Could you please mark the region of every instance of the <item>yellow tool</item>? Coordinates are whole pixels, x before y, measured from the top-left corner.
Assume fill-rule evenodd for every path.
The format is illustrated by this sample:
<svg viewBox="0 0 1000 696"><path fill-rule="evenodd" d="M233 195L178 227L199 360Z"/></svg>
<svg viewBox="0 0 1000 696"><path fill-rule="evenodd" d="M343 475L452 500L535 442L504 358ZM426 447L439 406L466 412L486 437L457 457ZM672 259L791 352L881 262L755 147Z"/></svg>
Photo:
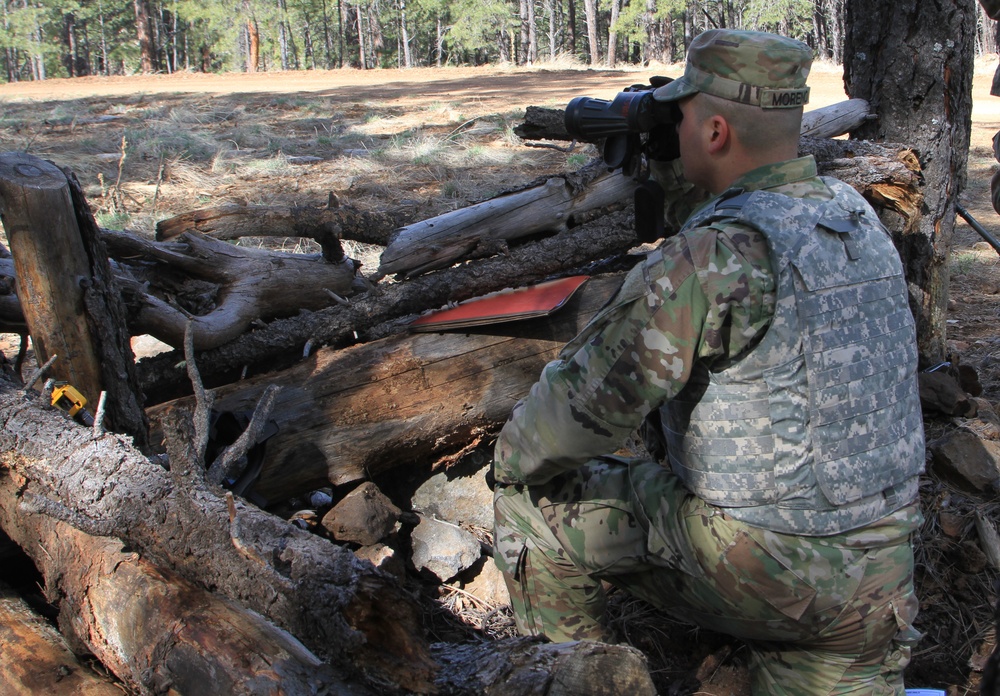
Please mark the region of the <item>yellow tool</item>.
<svg viewBox="0 0 1000 696"><path fill-rule="evenodd" d="M70 416L88 426L93 426L94 422L93 416L85 407L87 403L87 399L75 388L71 385L67 384L60 384L55 387L52 392L51 401L52 405L68 412Z"/></svg>

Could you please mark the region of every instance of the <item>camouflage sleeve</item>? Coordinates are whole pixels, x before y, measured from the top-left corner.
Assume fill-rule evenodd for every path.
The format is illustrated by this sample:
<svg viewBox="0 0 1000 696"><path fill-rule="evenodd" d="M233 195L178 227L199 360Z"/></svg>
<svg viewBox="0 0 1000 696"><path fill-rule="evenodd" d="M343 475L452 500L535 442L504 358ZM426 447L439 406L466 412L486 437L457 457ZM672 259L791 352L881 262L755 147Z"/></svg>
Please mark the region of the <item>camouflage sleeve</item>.
<svg viewBox="0 0 1000 696"><path fill-rule="evenodd" d="M694 210L707 200L708 196L704 190L687 181L683 176L681 163L679 159L667 161L650 160L650 170L651 178L658 183L664 192L664 216L667 227L672 230L678 230Z"/></svg>
<svg viewBox="0 0 1000 696"><path fill-rule="evenodd" d="M559 359L548 364L527 398L517 404L499 437L495 455L495 476L500 483L540 484L595 457L616 451L650 412L681 391L696 360L712 360L741 352L765 329L773 313L773 280L762 235L740 228L734 235L709 228L673 237L628 274L617 295L563 351Z"/></svg>

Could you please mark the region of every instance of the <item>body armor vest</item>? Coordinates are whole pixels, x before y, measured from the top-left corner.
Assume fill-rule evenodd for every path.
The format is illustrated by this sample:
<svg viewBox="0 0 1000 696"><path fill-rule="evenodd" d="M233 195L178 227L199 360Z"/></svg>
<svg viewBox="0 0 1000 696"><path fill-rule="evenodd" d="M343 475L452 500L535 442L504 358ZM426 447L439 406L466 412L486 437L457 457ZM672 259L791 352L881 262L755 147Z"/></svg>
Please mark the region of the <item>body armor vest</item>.
<svg viewBox="0 0 1000 696"><path fill-rule="evenodd" d="M923 425L916 380L917 354L914 325L899 257L887 232L862 196L841 181L822 179L836 194L832 201L803 199L762 191L725 198L697 214L684 226L689 229L722 221L750 226L766 236L777 281L776 314L761 341L749 353L723 365L696 365L691 378L679 395L663 406L661 416L670 465L691 491L743 522L780 532L815 535L835 534L868 524L914 500L924 463Z"/></svg>

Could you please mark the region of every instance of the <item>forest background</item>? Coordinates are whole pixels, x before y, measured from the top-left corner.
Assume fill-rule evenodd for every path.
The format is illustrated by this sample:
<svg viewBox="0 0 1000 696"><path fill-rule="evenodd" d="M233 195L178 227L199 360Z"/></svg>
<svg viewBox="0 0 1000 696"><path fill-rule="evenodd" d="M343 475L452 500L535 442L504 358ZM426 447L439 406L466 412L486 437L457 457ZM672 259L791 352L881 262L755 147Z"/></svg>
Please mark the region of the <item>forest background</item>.
<svg viewBox="0 0 1000 696"><path fill-rule="evenodd" d="M345 68L404 68L429 66L503 64L532 65L570 60L595 66L644 65L681 61L690 39L707 28L726 27L777 32L807 42L818 57L841 63L844 31L845 0L0 0L1 80L12 82L60 77L188 72L248 72ZM997 52L996 28L979 8L976 56Z"/></svg>

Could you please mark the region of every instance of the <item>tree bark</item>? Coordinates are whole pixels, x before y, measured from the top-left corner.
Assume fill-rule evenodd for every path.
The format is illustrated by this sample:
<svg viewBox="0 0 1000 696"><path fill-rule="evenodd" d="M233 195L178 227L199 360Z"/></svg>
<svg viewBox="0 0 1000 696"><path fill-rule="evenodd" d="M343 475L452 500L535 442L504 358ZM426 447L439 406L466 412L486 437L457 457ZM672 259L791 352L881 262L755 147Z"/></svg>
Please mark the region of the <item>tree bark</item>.
<svg viewBox="0 0 1000 696"><path fill-rule="evenodd" d="M219 412L250 412L270 385L281 386L271 417L279 432L266 441L261 477L253 489L254 499L267 506L327 485L341 485L381 475L390 470L461 450L471 443L497 432L517 400L525 396L543 368L619 287L620 275L590 279L563 307L550 317L492 325L453 332L400 335L340 350L323 349L288 370L238 382L215 390L214 408ZM192 410L193 396L149 409L154 424L174 409Z"/></svg>
<svg viewBox="0 0 1000 696"><path fill-rule="evenodd" d="M397 231L381 256L379 274L411 276L446 267L458 259L494 254L505 249L505 241L547 232L551 233L564 231L582 214L629 200L638 183L633 179L610 171L600 163L595 163L576 175L550 178L541 185L499 197L404 227Z"/></svg>
<svg viewBox="0 0 1000 696"><path fill-rule="evenodd" d="M51 368L53 376L76 387L91 404L97 404L102 391L107 393L107 427L132 436L140 450L147 445L147 423L141 405L142 398L127 332L124 308L95 222L76 178L47 161L21 153L0 154L0 200L4 225L13 252L20 298L28 298L27 323L40 364L55 356L60 357Z"/></svg>
<svg viewBox="0 0 1000 696"><path fill-rule="evenodd" d="M600 61L597 20L597 4L596 0L584 0L585 13L588 42L589 63L592 67L598 65Z"/></svg>
<svg viewBox="0 0 1000 696"><path fill-rule="evenodd" d="M37 614L10 587L0 584L0 643L5 647L0 653L0 682L3 693L9 696L34 696L39 693L51 696L121 696L121 690L108 679L100 676L78 660L63 637L43 618Z"/></svg>
<svg viewBox="0 0 1000 696"><path fill-rule="evenodd" d="M136 23L137 36L140 49L140 65L143 73L151 73L156 70L157 64L152 35L151 18L148 3L144 0L133 0L133 4Z"/></svg>
<svg viewBox="0 0 1000 696"><path fill-rule="evenodd" d="M845 82L849 96L867 100L878 118L853 131L852 138L905 142L916 151L923 174L924 215L911 235L900 229L892 229L903 260L911 292L911 307L917 320L918 345L923 362L937 363L946 357L946 321L949 276L948 259L955 218L954 201L964 187L971 126L971 88L976 8L973 0L944 3L915 0L887 3L876 0L848 0L846 7Z"/></svg>
<svg viewBox="0 0 1000 696"><path fill-rule="evenodd" d="M204 483L204 467L191 420L178 410L166 425L170 471L139 453L123 440L109 434L97 438L53 409L39 409L36 401L0 384L0 447L8 473L2 479L19 498L16 511L5 508L4 527L13 538L20 515L38 511L65 521L90 534L120 538L143 557L201 587L208 587L275 622L344 674L379 672L387 684L417 692L426 691L434 669L413 600L390 578L346 550L237 500L232 516L220 490Z"/></svg>
<svg viewBox="0 0 1000 696"><path fill-rule="evenodd" d="M44 514L28 512L19 501L17 474L0 478L0 523L33 559L45 578L47 596L59 602L61 631L82 651L88 651L132 690L144 694L175 692L190 696L229 693L265 693L295 695L324 688L347 694L371 694L368 690L350 684L289 634L274 627L259 615L218 597L169 572L159 570L114 538L92 536ZM121 694L120 690L73 665L68 645L57 652L62 637L55 633L46 645L35 639L28 654L17 649L18 643L5 641L3 662L19 656L27 664L44 659L70 667L73 678L57 682L46 694L77 684L80 690L61 693ZM52 669L51 682L59 673Z"/></svg>
<svg viewBox="0 0 1000 696"><path fill-rule="evenodd" d="M231 240L247 237L302 237L314 239L325 249L329 246L339 248L339 239L347 239L385 246L393 229L405 223L402 219L405 214L361 211L349 206L330 206L323 208L291 206L250 206L228 205L193 211L158 222L156 226L156 241L167 241L185 232L195 232L221 240Z"/></svg>

